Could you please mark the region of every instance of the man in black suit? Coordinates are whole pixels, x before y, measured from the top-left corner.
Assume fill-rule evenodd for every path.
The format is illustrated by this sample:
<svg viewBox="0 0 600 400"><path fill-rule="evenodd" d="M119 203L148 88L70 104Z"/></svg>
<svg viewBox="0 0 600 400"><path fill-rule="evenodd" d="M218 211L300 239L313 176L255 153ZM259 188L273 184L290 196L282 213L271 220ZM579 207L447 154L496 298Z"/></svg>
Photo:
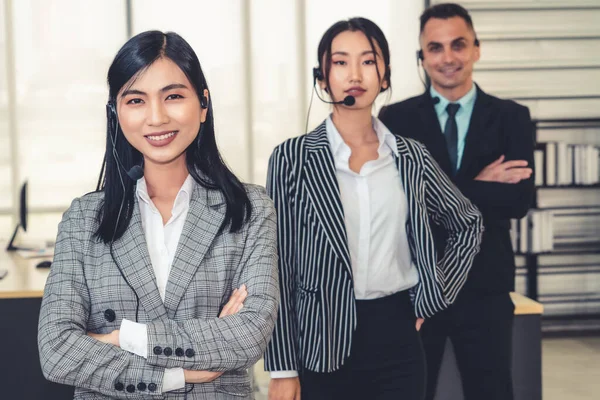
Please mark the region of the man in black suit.
<svg viewBox="0 0 600 400"><path fill-rule="evenodd" d="M480 48L470 16L464 8L455 4L439 4L428 9L421 15L420 34L421 51L417 55L432 83L424 94L384 108L379 117L394 134L416 139L423 143L443 169L458 187L483 213L485 228L481 248L464 288L453 305L424 323L421 331L428 364L428 380L427 399L433 399L446 339L452 340L462 380L466 400L513 399L511 371L511 343L514 307L509 294L514 288L515 264L509 235L510 219L525 216L533 200L533 128L528 109L512 101L500 99L486 94L472 80L473 65L480 57ZM444 246L443 232L436 232L436 246ZM438 248L438 254L443 254L443 249Z"/></svg>

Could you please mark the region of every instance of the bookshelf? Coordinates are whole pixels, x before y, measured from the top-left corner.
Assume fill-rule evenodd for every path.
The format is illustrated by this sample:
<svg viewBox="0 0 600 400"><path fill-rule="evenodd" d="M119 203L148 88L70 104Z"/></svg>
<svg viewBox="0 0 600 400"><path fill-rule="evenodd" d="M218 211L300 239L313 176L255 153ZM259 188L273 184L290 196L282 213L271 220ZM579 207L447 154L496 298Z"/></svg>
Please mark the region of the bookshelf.
<svg viewBox="0 0 600 400"><path fill-rule="evenodd" d="M512 229L517 268L516 291L544 302L544 321L564 322L571 318L581 324L595 314L597 318L597 328L600 333L600 232L594 232L594 223L600 224L600 184L593 183L593 174L579 176L581 182L566 183L569 173L555 176L555 182L546 183L545 154L547 143L567 142L571 144L600 147L600 54L597 50L600 45L600 3L590 0L457 0L472 16L484 52L474 71L474 80L487 92L498 97L510 99L528 107L533 117L538 146L536 150L541 151L541 181L538 179L533 213L552 214L550 219L546 214L540 219L547 224L546 240L536 240L537 251L531 253L527 245L521 253L521 244L534 243L529 219L524 220L525 236L520 237L519 229ZM444 2L444 0L425 0L425 6ZM521 221L513 221L513 227L521 227ZM560 151L564 153L566 147L562 144Z"/></svg>
<svg viewBox="0 0 600 400"><path fill-rule="evenodd" d="M513 242L517 264L517 289L545 306L544 333L581 332L600 329L600 118L581 119L556 119L534 120L536 144L536 187L532 209L523 221L513 221ZM532 245L538 236L549 236L551 245L541 250ZM535 216L538 212L551 216L551 223L537 228ZM578 178L584 177L588 184L576 183L576 173ZM582 157L581 149L585 149L586 157ZM557 149L561 147L560 156Z"/></svg>

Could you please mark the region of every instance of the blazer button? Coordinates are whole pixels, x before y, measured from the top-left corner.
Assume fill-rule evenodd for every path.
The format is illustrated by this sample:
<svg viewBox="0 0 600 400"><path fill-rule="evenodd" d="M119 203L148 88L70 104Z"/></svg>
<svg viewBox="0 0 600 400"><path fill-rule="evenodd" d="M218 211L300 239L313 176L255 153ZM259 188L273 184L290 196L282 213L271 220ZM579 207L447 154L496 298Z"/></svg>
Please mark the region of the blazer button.
<svg viewBox="0 0 600 400"><path fill-rule="evenodd" d="M173 352L171 348L169 347L165 347L163 351L164 355L167 356L171 356Z"/></svg>
<svg viewBox="0 0 600 400"><path fill-rule="evenodd" d="M147 387L147 386L144 382L140 382L139 384L138 382L137 389L140 391L145 391Z"/></svg>
<svg viewBox="0 0 600 400"><path fill-rule="evenodd" d="M193 349L187 349L185 352L186 357L190 358L194 357L195 353Z"/></svg>
<svg viewBox="0 0 600 400"><path fill-rule="evenodd" d="M181 357L184 355L184 350L181 348L177 348L175 351L176 356Z"/></svg>
<svg viewBox="0 0 600 400"><path fill-rule="evenodd" d="M162 353L163 352L161 347L159 346L155 346L153 349L153 353L156 355L161 355Z"/></svg>
<svg viewBox="0 0 600 400"><path fill-rule="evenodd" d="M115 321L116 317L114 310L110 309L108 309L104 311L104 315L105 319L109 322L111 322Z"/></svg>
<svg viewBox="0 0 600 400"><path fill-rule="evenodd" d="M121 382L117 382L114 386L115 390L119 391L123 391L124 387L124 386Z"/></svg>
<svg viewBox="0 0 600 400"><path fill-rule="evenodd" d="M127 392L132 393L136 392L135 391L135 386L132 384L131 384L126 387Z"/></svg>
<svg viewBox="0 0 600 400"><path fill-rule="evenodd" d="M148 387L147 385L149 391L154 392L157 390L157 385L154 383L150 383L149 385L148 383Z"/></svg>

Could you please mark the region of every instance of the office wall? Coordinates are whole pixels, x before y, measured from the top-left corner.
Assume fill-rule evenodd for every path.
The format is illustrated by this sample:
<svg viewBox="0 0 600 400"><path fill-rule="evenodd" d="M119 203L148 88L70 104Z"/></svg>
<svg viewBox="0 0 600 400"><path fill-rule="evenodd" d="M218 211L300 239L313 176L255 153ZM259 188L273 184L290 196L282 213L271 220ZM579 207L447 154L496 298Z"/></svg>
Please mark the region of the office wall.
<svg viewBox="0 0 600 400"><path fill-rule="evenodd" d="M316 50L321 34L335 21L354 16L365 16L375 21L385 33L391 46L393 93L382 96L374 113L383 102L398 100L423 91L413 55L418 43L418 16L424 7L422 0L327 0L251 0L176 0L167 2L156 0L131 0L130 28L132 34L151 29L176 31L189 41L197 53L208 79L214 103L218 143L226 161L243 180L264 185L268 158L274 146L284 139L304 133L312 82L311 68L316 65ZM105 130L106 72L114 55L127 38L128 21L126 0L0 0L0 141L8 146L0 146L0 240L7 238L14 222L18 187L25 180L29 180L29 239L51 239L55 234L58 221L72 199L95 188L104 150ZM314 98L310 115L309 130L327 116L330 108Z"/></svg>
<svg viewBox="0 0 600 400"><path fill-rule="evenodd" d="M9 132L8 113L8 104L7 75L5 57L5 51L0 52L0 141L3 145L0 146L0 194L0 209L8 210L11 205L12 198L11 195L12 188L11 183L10 158L11 150L8 133ZM6 50L6 37L4 33L6 28L5 19L5 15L4 0L0 0L0 49ZM0 216L0 231L10 220L5 216Z"/></svg>
<svg viewBox="0 0 600 400"><path fill-rule="evenodd" d="M27 179L29 183L29 205L33 212L30 216L29 226L33 233L32 237L51 238L56 234L56 225L71 199L94 189L101 163L105 138L106 70L115 52L126 36L123 2L118 0L98 1L63 0L59 1L19 0L2 0L2 35L0 57L5 83L0 88L2 111L0 136L7 145L2 150L9 149L8 154L0 154L0 238L4 238L12 228L14 220L7 222L7 216L15 215L19 185Z"/></svg>
<svg viewBox="0 0 600 400"><path fill-rule="evenodd" d="M600 114L600 0L466 0L458 2L470 10L482 47L482 58L476 67L474 78L486 90L501 97L514 99L529 107L534 119L597 118ZM432 3L443 2L437 0Z"/></svg>
<svg viewBox="0 0 600 400"><path fill-rule="evenodd" d="M57 222L72 199L95 188L104 149L105 131L106 71L117 50L131 34L150 29L172 30L181 33L194 47L207 75L215 107L217 139L226 161L243 180L264 184L268 157L275 144L304 132L312 85L311 68L316 65L316 48L323 31L336 20L359 15L373 19L383 29L391 46L393 92L380 96L374 114L384 103L399 100L423 91L413 52L418 46L418 17L424 7L424 0L251 0L176 0L168 2L156 0L0 0L0 144L0 240L7 238L15 221L19 184L29 180L30 231L27 237L50 239L55 235ZM475 80L490 93L514 99L530 107L533 118L595 117L600 107L599 51L599 0L576 0L567 3L556 0L517 1L473 0L460 2L471 11L482 46L482 58L475 68ZM314 97L308 125L309 130L325 118L331 108Z"/></svg>

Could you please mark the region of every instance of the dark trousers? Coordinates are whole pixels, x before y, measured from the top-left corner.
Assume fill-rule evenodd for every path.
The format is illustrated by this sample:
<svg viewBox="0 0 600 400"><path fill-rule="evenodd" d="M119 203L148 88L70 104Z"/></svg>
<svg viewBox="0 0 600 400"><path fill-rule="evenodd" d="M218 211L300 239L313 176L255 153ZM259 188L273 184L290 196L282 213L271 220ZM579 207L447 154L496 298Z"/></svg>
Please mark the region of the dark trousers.
<svg viewBox="0 0 600 400"><path fill-rule="evenodd" d="M508 293L496 294L467 293L461 293L454 304L425 322L422 327L421 332L427 363L427 400L434 400L438 377L447 338L452 341L458 367L460 372L465 400L513 400L513 391L511 369L512 341L512 331L514 316L514 306Z"/></svg>
<svg viewBox="0 0 600 400"><path fill-rule="evenodd" d="M317 373L306 370L300 372L302 400L423 400L425 392L425 359L420 338L415 328L416 320L407 290L383 298L372 300L357 300L357 328L353 337L350 357L339 370L329 373Z"/></svg>

